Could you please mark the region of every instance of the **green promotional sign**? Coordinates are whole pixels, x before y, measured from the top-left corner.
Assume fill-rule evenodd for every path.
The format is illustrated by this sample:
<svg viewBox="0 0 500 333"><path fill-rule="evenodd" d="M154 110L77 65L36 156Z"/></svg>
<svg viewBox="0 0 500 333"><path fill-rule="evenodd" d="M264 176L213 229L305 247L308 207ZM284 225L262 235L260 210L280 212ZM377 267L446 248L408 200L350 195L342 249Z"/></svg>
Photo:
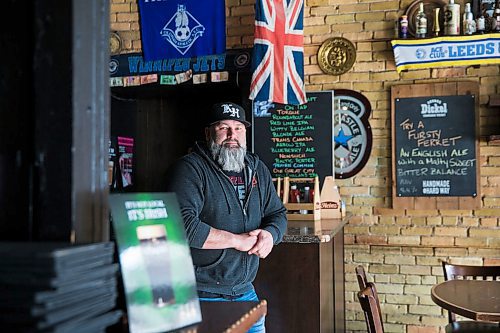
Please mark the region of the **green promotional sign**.
<svg viewBox="0 0 500 333"><path fill-rule="evenodd" d="M120 262L126 298L129 327L131 333L151 333L168 331L200 322L201 312L196 290L196 282L192 260L177 199L175 193L121 193L110 195L110 203Z"/></svg>

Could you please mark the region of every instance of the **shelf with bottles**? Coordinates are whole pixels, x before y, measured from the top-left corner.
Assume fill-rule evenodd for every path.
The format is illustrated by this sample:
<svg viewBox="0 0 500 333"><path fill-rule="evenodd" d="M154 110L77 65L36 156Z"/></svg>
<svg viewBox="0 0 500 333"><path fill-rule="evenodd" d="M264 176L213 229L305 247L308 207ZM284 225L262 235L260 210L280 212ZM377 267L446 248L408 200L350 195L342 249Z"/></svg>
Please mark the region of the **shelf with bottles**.
<svg viewBox="0 0 500 333"><path fill-rule="evenodd" d="M394 39L415 39L458 36L466 36L496 33L500 33L500 0L496 0L493 4L485 7L486 1L474 0L471 2L467 2L462 6L454 0L449 0L446 2L442 0L416 0L410 4L405 13L396 21Z"/></svg>

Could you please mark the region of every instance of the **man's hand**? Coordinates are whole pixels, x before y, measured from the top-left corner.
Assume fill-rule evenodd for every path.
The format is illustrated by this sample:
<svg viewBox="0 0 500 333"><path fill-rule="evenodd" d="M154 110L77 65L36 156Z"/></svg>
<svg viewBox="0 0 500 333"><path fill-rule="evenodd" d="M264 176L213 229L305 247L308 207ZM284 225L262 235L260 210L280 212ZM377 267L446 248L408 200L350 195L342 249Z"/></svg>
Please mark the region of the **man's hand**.
<svg viewBox="0 0 500 333"><path fill-rule="evenodd" d="M251 235L250 233L234 234L230 232L224 230L220 230L212 227L206 240L203 245L203 249L220 249L233 248L240 251L246 252L252 249L256 245L258 238L256 234Z"/></svg>
<svg viewBox="0 0 500 333"><path fill-rule="evenodd" d="M261 258L266 258L271 251L273 247L273 238L271 233L265 230L261 229L257 229L247 233L251 236L257 236L257 241L255 244L248 252L249 255L255 254Z"/></svg>
<svg viewBox="0 0 500 333"><path fill-rule="evenodd" d="M246 252L253 248L256 244L257 240L258 240L256 235L250 235L250 233L246 233L242 234L236 235L237 240L234 247L237 250Z"/></svg>

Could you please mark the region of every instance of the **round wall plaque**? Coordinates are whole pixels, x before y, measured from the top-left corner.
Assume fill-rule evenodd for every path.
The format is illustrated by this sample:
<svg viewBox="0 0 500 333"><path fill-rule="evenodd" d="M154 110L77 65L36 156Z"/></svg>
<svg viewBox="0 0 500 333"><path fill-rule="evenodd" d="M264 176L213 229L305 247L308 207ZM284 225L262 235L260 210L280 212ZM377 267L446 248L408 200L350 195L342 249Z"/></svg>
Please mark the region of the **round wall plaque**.
<svg viewBox="0 0 500 333"><path fill-rule="evenodd" d="M335 37L326 40L319 49L318 54L318 63L323 72L328 74L339 75L345 73L351 69L354 64L356 57L356 50L352 42L345 38L341 37Z"/></svg>
<svg viewBox="0 0 500 333"><path fill-rule="evenodd" d="M114 55L114 54L118 54L121 51L122 43L120 36L116 32L112 32L110 36L110 42L109 40L110 48L110 53Z"/></svg>

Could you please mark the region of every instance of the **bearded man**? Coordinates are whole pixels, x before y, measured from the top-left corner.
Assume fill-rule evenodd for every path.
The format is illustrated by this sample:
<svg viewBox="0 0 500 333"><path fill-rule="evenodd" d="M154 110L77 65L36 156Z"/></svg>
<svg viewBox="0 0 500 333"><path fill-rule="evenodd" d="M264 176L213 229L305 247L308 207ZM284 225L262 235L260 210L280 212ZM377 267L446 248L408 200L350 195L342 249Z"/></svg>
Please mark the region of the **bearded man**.
<svg viewBox="0 0 500 333"><path fill-rule="evenodd" d="M260 259L266 258L276 244L280 242L286 230L286 210L277 194L268 169L256 155L246 151L246 130L251 124L245 120L245 110L235 103L225 102L212 105L209 121L205 129L206 143L196 143L191 153L182 157L168 171L167 191L176 193L180 206L195 268L198 292L201 301L244 301L259 300L252 284L256 276ZM248 332L265 332L264 317L251 328Z"/></svg>

